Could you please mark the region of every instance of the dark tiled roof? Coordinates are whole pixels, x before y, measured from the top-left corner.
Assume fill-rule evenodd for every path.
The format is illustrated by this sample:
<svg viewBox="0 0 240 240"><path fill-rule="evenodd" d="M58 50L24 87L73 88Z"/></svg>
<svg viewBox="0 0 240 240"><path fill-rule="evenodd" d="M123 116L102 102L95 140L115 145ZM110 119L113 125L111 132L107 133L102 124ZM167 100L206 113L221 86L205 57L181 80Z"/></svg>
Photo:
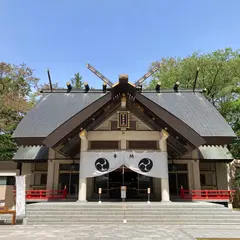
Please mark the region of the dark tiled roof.
<svg viewBox="0 0 240 240"><path fill-rule="evenodd" d="M232 129L221 115L216 109L201 93L186 92L174 93L176 92L168 93L152 93L143 93L144 96L147 97L157 104L164 108L171 113L186 123L200 135L204 137L212 137L216 136L227 137L236 137Z"/></svg>
<svg viewBox="0 0 240 240"><path fill-rule="evenodd" d="M101 91L90 92L86 93L73 92L69 93L53 93L45 95L38 103L24 118L20 123L13 134L13 138L38 137L45 137L70 118L104 95ZM216 136L225 137L235 137L235 135L231 128L225 120L215 108L201 93L185 92L176 93L174 92L164 92L160 93L152 92L143 92L142 94L174 115L186 123L198 133L202 136L207 137L207 136L212 137Z"/></svg>
<svg viewBox="0 0 240 240"><path fill-rule="evenodd" d="M13 158L14 161L18 161L37 160L48 160L48 155L49 151L48 147L42 146L28 146L26 147L20 146Z"/></svg>
<svg viewBox="0 0 240 240"><path fill-rule="evenodd" d="M48 94L41 99L33 109L31 109L17 127L13 135L13 138L32 137L45 137L49 135L53 131L70 118L98 99L105 94L101 92L90 92L86 94L84 93L63 93L56 93Z"/></svg>

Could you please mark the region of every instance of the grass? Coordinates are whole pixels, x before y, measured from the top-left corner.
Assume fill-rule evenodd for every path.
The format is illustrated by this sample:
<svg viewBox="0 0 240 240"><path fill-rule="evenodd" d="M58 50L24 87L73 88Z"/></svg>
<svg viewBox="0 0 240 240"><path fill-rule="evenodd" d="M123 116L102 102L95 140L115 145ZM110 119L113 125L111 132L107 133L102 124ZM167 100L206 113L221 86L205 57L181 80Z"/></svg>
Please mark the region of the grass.
<svg viewBox="0 0 240 240"><path fill-rule="evenodd" d="M240 211L240 208L233 208L234 211Z"/></svg>

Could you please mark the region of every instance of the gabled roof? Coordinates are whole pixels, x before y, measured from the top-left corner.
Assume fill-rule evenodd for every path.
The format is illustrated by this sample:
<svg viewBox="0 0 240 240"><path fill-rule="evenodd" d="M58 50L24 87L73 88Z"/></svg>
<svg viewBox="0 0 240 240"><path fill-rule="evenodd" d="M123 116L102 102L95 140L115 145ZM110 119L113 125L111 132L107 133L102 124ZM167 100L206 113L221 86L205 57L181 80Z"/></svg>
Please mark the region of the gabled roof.
<svg viewBox="0 0 240 240"><path fill-rule="evenodd" d="M68 93L64 92L54 93L49 93L42 97L35 107L30 110L18 125L12 136L16 141L18 143L21 145L24 138L32 138L32 145L37 144L41 145L42 141L52 132L70 118L101 97L106 95L100 91L96 92L83 93Z"/></svg>
<svg viewBox="0 0 240 240"><path fill-rule="evenodd" d="M85 122L91 122L91 118L92 119L94 119L92 122L95 122L95 118L101 108L102 109L109 107L114 101L112 100L111 93L107 93L101 97L84 108L76 114L71 117L60 126L49 134L43 142L43 144L49 147L56 147L63 140L65 140L70 137L75 137L79 138L79 134L81 130L80 124L82 127ZM85 124L84 128L86 128L88 124Z"/></svg>
<svg viewBox="0 0 240 240"><path fill-rule="evenodd" d="M173 136L176 138L179 133L185 140L189 141L190 145L197 147L205 143L205 142L199 134L187 124L175 115L168 111L159 104L147 97L146 98L143 94L137 93L136 94L136 102L138 102L144 106L146 107L144 112L151 112L151 116L156 117L157 119L158 124L163 128L167 129L170 135L170 137ZM184 145L187 143L184 140L185 144Z"/></svg>
<svg viewBox="0 0 240 240"><path fill-rule="evenodd" d="M214 106L200 93L196 92L178 92L180 93L170 92L166 93L142 92L143 95L162 107L189 125L193 129L203 137L235 137L235 134L229 125Z"/></svg>
<svg viewBox="0 0 240 240"><path fill-rule="evenodd" d="M73 157L78 153L80 141L78 134L82 128L87 128L93 124L99 123L116 107L120 100L118 97L113 99L111 93L102 94L102 91L76 92L67 93L63 90L58 92L50 93L46 94L39 102L24 118L20 123L14 133L13 137L19 145L44 145L58 149L62 148L65 145L63 153L71 152ZM158 131L163 128L167 127L171 137L168 147L173 148L179 156L185 152L204 144L207 138L211 138L212 143L208 140L206 144L228 144L236 136L228 124L213 106L206 99L202 94L190 92L163 92L159 93L147 91L149 92L136 93L136 98L135 105L139 103L145 106L145 110L149 110L150 117L145 116ZM156 117L156 122L150 119L154 118L154 113ZM175 138L180 137L178 144ZM216 141L217 138L221 139L221 143ZM107 107L110 111L105 111Z"/></svg>
<svg viewBox="0 0 240 240"><path fill-rule="evenodd" d="M92 92L90 91L86 93L73 92L69 93L62 92L58 93L50 93L44 96L33 109L30 110L17 127L13 135L13 138L18 139L18 138L37 137L44 138L70 118L104 95L106 95L100 91L96 91ZM142 94L186 123L194 130L202 136L209 137L234 137L236 136L231 128L214 106L200 93L186 92L175 93L165 92L160 93L150 92L143 92Z"/></svg>

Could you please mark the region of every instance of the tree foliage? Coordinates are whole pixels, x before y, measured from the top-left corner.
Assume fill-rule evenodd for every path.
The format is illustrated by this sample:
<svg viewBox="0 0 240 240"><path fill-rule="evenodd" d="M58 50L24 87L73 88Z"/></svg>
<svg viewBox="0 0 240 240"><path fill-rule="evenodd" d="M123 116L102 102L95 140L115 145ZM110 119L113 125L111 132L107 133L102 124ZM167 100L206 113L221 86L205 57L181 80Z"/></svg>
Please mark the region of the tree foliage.
<svg viewBox="0 0 240 240"><path fill-rule="evenodd" d="M21 120L29 109L30 109L35 105L41 94L40 91L42 89L50 89L49 84L39 84L39 79L34 76L34 70L25 65L26 64L15 65L3 62L0 62L0 160L7 160L12 158L17 149L17 146L11 138L11 136L17 125ZM77 72L71 80L73 88L83 88L82 76ZM57 82L52 84L53 89L64 89L59 87Z"/></svg>
<svg viewBox="0 0 240 240"><path fill-rule="evenodd" d="M31 98L32 90L37 88L38 82L38 78L34 76L34 71L28 67L24 64L18 65L14 65L3 62L0 62L0 160L6 160L11 159L13 155L17 148L16 144L11 140L11 135L18 124L24 115L32 106Z"/></svg>
<svg viewBox="0 0 240 240"><path fill-rule="evenodd" d="M38 88L40 89L38 90L42 90L42 89L46 90L50 90L50 84L48 83L43 83L45 84L40 84ZM55 89L60 89L60 88L58 84L59 83L52 83L52 88Z"/></svg>
<svg viewBox="0 0 240 240"><path fill-rule="evenodd" d="M17 146L15 142L13 140L12 142L11 134L3 134L1 135L0 136L0 160L8 160L12 159L13 155L16 151L17 150Z"/></svg>
<svg viewBox="0 0 240 240"><path fill-rule="evenodd" d="M180 88L187 89L193 89L194 81L196 74L197 68L199 68L199 72L196 87L202 89L206 88L206 92L205 95L209 100L220 112L232 127L238 136L240 136L240 50L234 51L230 48L227 48L222 50L218 50L208 54L193 53L192 55L184 58L163 58L161 61L161 69L154 74L148 86L149 89L154 89L158 81L161 81L161 89L172 88L176 81L180 81ZM239 142L232 145L232 152L236 157L240 155L240 146ZM155 61L152 65L156 64Z"/></svg>
<svg viewBox="0 0 240 240"><path fill-rule="evenodd" d="M78 89L83 89L84 87L84 83L82 81L82 77L78 71L71 80L71 85L72 83L73 88Z"/></svg>

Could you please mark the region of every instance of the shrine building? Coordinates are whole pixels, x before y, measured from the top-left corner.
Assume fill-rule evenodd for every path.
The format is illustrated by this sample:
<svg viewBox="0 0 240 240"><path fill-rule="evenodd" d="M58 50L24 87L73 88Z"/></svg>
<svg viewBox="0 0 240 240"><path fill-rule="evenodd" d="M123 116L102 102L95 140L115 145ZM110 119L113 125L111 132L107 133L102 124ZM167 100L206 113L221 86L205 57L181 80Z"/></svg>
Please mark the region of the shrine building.
<svg viewBox="0 0 240 240"><path fill-rule="evenodd" d="M120 199L120 186L127 186L127 199L132 200L146 199L147 188L150 189L151 199L155 201L169 201L179 197L181 187L185 190L229 190L229 182L228 165L233 159L227 147L236 137L232 129L218 111L205 97L201 90L180 90L177 83L173 90L161 90L160 83L155 90L143 90L139 85L129 83L127 75L120 75L119 80L116 84L103 85L103 89L97 90L90 89L87 83L84 89L73 89L69 83L67 90L43 90L42 97L35 106L29 111L16 128L13 137L19 147L12 161L0 162L0 176L9 179L16 175L26 175L26 190L62 190L66 186L68 197L81 201L97 201L100 187L102 192L102 198L109 201Z"/></svg>

